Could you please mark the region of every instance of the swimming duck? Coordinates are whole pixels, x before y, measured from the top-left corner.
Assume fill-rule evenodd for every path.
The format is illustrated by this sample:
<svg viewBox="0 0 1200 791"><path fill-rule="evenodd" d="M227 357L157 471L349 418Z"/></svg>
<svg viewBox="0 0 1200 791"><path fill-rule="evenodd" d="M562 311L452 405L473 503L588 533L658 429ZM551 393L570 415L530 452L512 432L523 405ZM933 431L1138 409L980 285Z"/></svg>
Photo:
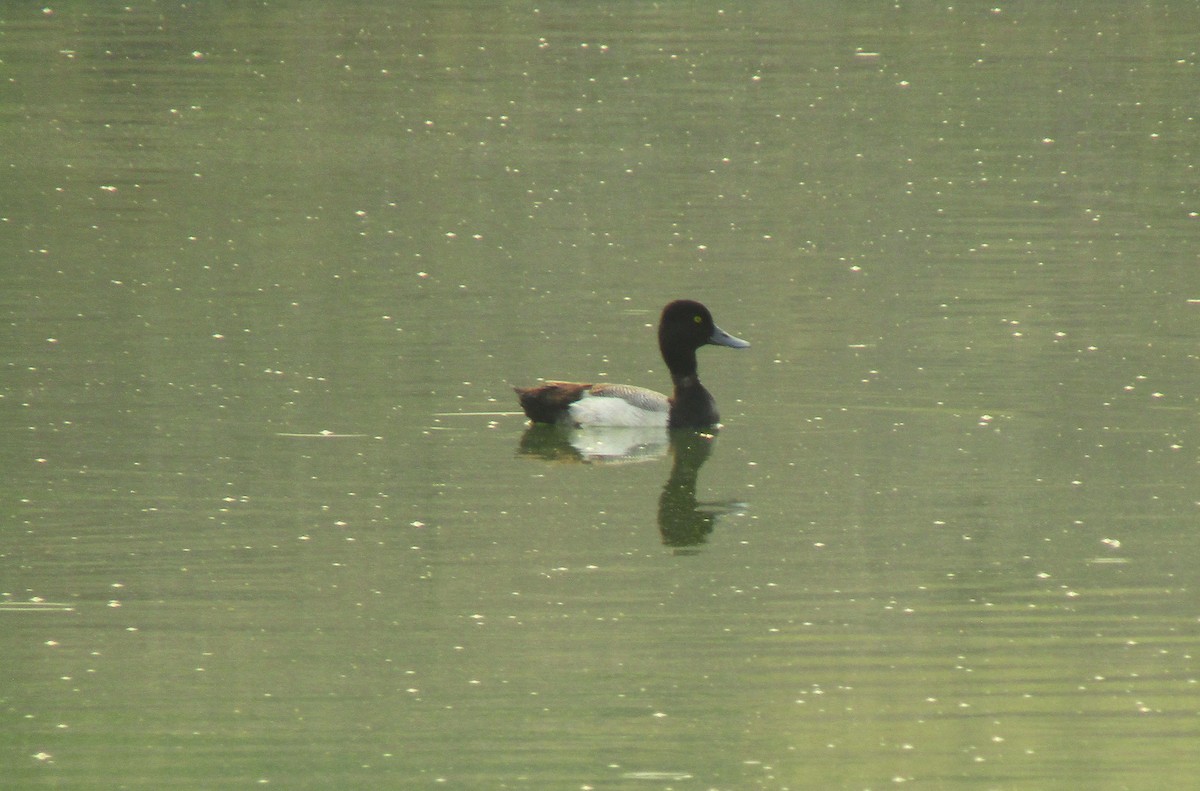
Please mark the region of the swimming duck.
<svg viewBox="0 0 1200 791"><path fill-rule="evenodd" d="M677 300L666 305L660 317L658 335L660 352L670 372L674 388L670 398L659 392L631 385L550 381L535 386L514 388L525 413L535 423L554 423L572 426L661 426L669 428L695 428L711 426L720 421L713 396L700 383L697 372L696 349L709 344L739 349L749 347L749 343L722 330L714 322L710 312L702 303L689 300Z"/></svg>

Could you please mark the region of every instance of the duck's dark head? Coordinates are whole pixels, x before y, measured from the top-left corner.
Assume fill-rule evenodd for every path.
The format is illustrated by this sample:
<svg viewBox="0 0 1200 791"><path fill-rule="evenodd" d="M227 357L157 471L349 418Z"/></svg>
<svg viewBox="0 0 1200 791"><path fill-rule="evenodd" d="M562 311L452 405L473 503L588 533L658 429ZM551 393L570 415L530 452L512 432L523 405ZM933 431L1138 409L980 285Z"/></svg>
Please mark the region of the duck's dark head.
<svg viewBox="0 0 1200 791"><path fill-rule="evenodd" d="M709 310L701 303L690 300L676 300L665 306L660 319L658 330L660 350L673 376L677 378L696 375L695 351L707 344L726 346L732 348L747 348L749 343L726 332L716 325Z"/></svg>

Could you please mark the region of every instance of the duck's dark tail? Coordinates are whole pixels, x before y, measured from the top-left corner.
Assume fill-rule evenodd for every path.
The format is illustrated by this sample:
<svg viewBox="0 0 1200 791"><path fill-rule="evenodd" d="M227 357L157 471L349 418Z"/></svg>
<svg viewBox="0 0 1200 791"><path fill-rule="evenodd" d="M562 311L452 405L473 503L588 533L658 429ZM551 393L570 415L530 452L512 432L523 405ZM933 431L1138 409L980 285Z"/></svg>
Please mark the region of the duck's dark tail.
<svg viewBox="0 0 1200 791"><path fill-rule="evenodd" d="M514 387L523 411L530 420L540 423L559 423L567 417L570 405L581 398L584 392L591 388L592 384L549 381L541 385L529 387Z"/></svg>

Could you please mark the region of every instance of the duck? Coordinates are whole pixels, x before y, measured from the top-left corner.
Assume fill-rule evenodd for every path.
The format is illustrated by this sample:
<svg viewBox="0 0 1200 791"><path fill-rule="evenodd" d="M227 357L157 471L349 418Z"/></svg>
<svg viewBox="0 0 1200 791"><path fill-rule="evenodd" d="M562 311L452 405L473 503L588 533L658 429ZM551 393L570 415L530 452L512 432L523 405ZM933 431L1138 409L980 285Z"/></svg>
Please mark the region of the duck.
<svg viewBox="0 0 1200 791"><path fill-rule="evenodd" d="M681 299L668 303L662 311L658 326L659 349L673 382L673 394L669 397L659 392L638 386L622 384L546 381L540 385L514 388L525 415L534 423L554 424L577 428L588 426L629 427L704 428L718 424L720 417L713 397L698 378L696 352L701 346L714 345L737 349L748 348L751 344L717 327L707 306L693 300Z"/></svg>

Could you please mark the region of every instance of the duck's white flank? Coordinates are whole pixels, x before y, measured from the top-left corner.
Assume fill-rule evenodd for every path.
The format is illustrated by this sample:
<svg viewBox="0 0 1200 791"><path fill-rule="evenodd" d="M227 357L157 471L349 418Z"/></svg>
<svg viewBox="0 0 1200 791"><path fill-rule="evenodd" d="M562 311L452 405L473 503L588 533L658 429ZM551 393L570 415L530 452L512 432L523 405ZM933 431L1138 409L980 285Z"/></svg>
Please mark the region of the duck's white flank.
<svg viewBox="0 0 1200 791"><path fill-rule="evenodd" d="M666 427L669 415L669 402L665 395L648 389L629 385L598 385L569 406L570 421L578 426L649 427Z"/></svg>

